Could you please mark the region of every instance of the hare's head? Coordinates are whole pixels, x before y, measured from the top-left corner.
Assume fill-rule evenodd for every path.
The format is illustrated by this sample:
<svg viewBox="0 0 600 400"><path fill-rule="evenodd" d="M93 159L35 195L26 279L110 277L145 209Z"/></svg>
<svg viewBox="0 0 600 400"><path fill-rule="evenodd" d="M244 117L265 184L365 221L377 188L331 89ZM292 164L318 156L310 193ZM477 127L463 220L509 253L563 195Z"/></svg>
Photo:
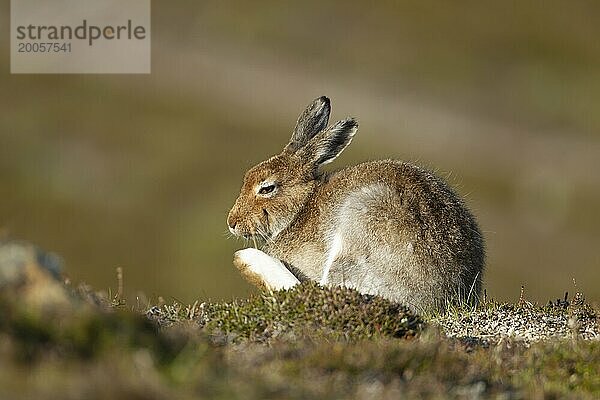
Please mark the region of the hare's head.
<svg viewBox="0 0 600 400"><path fill-rule="evenodd" d="M228 215L227 222L230 230L233 234L247 238L257 236L267 240L274 238L294 220L319 183L319 167L334 160L349 144L358 127L357 122L351 118L340 121L327 129L331 109L328 97L320 97L313 101L299 117L290 141L281 153L268 159L251 168L245 175L240 194Z"/></svg>

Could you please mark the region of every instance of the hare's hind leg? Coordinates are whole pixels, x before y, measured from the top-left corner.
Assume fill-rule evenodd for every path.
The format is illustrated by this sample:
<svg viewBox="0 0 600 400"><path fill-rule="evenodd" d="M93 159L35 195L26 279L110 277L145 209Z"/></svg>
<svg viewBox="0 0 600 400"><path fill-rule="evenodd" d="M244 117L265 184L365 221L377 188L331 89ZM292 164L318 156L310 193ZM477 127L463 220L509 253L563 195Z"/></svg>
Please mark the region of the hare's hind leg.
<svg viewBox="0 0 600 400"><path fill-rule="evenodd" d="M233 262L236 267L247 280L257 286L266 288L272 290L288 289L300 283L296 276L292 274L280 260L276 259L257 249L253 248L249 248L240 250L235 253Z"/></svg>

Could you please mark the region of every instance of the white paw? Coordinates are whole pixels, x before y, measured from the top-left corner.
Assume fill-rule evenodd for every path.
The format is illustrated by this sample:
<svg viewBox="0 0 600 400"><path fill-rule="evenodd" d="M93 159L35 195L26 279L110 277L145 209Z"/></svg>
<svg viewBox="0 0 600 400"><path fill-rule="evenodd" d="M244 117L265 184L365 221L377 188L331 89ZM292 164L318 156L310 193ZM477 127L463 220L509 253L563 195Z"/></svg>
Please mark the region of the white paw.
<svg viewBox="0 0 600 400"><path fill-rule="evenodd" d="M256 278L260 279L265 286L271 290L288 289L298 284L298 280L285 266L282 262L268 255L260 250L253 248L241 249L234 254L234 263L246 277L256 284Z"/></svg>

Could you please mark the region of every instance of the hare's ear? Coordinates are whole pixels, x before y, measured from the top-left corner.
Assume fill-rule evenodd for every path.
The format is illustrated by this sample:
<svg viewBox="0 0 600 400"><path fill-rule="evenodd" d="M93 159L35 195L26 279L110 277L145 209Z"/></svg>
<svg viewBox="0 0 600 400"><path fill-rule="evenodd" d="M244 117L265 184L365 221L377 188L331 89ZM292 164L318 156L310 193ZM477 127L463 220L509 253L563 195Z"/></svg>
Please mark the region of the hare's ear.
<svg viewBox="0 0 600 400"><path fill-rule="evenodd" d="M303 112L299 117L289 144L285 148L286 151L295 152L304 146L316 135L327 127L330 113L331 112L330 101L327 97L323 96L314 100Z"/></svg>
<svg viewBox="0 0 600 400"><path fill-rule="evenodd" d="M326 130L322 131L309 141L309 143L301 149L298 153L306 162L314 165L315 169L321 165L326 164L334 160L350 143L358 128L358 124L356 120L352 118L348 118L338 122Z"/></svg>

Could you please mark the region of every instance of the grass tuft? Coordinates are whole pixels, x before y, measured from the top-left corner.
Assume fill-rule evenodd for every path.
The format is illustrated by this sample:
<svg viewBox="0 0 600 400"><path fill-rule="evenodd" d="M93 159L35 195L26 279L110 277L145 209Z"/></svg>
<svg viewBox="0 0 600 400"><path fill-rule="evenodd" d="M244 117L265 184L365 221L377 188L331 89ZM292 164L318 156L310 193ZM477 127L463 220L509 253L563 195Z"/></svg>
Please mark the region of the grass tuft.
<svg viewBox="0 0 600 400"><path fill-rule="evenodd" d="M264 293L254 296L247 300L224 303L203 304L194 306L192 311L177 304L150 309L149 315L163 325L172 323L182 319L195 319L205 332L217 336L225 336L228 341L249 340L259 342L267 342L273 338L286 337L299 337L324 338L338 340L356 340L387 336L397 338L414 337L423 328L423 320L404 306L392 303L380 297L361 294L355 290L346 288L323 288L312 282L307 282L288 290Z"/></svg>

